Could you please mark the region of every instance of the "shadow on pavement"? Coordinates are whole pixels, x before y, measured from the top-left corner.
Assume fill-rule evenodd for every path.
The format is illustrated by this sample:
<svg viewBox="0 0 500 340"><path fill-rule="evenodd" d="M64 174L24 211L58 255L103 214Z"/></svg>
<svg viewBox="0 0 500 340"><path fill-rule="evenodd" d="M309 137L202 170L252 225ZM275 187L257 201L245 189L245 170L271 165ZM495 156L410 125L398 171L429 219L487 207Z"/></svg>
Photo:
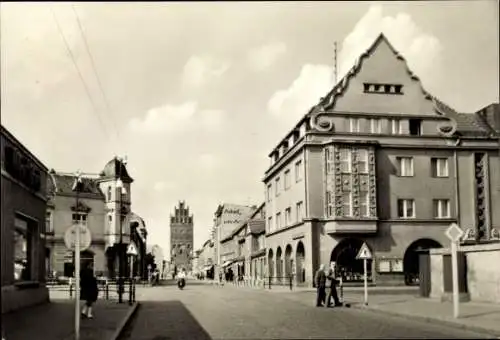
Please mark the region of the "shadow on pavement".
<svg viewBox="0 0 500 340"><path fill-rule="evenodd" d="M122 334L120 340L130 339L157 340L189 339L192 340L210 340L212 339L208 333L201 325L181 301L174 300L172 301L142 301L134 319L129 324Z"/></svg>

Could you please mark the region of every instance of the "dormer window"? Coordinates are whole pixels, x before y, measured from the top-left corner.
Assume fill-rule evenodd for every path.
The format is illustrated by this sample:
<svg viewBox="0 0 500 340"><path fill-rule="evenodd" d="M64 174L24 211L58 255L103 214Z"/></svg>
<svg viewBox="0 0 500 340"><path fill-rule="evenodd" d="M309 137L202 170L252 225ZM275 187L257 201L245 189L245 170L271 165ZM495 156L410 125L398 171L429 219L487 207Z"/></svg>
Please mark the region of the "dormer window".
<svg viewBox="0 0 500 340"><path fill-rule="evenodd" d="M363 84L364 88L364 93L369 93L390 94L402 94L402 89L403 85L399 84L392 84L370 83L365 83Z"/></svg>

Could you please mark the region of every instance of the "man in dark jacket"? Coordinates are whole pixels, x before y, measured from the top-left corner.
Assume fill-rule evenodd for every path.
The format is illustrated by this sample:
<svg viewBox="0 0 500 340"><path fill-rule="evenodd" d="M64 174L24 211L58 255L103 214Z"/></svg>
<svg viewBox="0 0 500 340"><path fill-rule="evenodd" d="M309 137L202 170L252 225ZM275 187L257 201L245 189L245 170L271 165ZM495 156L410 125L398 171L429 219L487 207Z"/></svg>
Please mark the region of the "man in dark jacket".
<svg viewBox="0 0 500 340"><path fill-rule="evenodd" d="M335 307L339 306L343 306L339 300L336 287L339 282L337 279L336 267L336 263L335 262L331 262L331 266L329 271L327 277L330 281L330 289L328 293L328 295L326 299L326 303L327 307L331 307L331 299L333 296Z"/></svg>
<svg viewBox="0 0 500 340"><path fill-rule="evenodd" d="M315 282L317 290L317 293L316 306L319 307L323 306L324 300L325 302L326 292L326 282L327 276L326 278L325 268L324 264L321 264L319 269L318 270L315 275Z"/></svg>

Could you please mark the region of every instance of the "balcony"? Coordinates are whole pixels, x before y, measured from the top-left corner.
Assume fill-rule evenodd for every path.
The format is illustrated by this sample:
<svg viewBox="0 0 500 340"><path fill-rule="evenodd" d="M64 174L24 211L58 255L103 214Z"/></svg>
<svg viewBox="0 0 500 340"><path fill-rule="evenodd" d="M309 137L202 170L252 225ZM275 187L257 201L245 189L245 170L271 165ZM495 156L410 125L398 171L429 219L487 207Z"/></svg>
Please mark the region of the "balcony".
<svg viewBox="0 0 500 340"><path fill-rule="evenodd" d="M325 229L325 233L338 235L339 234L377 234L377 219L365 219L361 220L345 219L337 219L335 220L331 220L325 221L324 227Z"/></svg>

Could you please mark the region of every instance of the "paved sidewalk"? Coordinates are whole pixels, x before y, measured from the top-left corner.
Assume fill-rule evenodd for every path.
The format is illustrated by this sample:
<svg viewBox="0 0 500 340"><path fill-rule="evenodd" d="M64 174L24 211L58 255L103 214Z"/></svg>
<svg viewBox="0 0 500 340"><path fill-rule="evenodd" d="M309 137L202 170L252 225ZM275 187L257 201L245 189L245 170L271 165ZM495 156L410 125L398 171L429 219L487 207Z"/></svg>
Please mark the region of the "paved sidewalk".
<svg viewBox="0 0 500 340"><path fill-rule="evenodd" d="M351 299L353 308L364 308L373 311L414 319L419 319L426 322L446 324L455 327L479 332L483 332L500 337L500 305L496 304L467 302L460 304L460 312L458 320L453 317L453 306L452 302L442 302L434 299L424 298L413 296L391 296L377 295L369 296L368 306L364 306L363 301L363 295L359 295L356 299L353 294Z"/></svg>
<svg viewBox="0 0 500 340"><path fill-rule="evenodd" d="M74 333L74 302L70 300L53 300L49 303L27 308L2 315L2 327L4 334L6 340L24 340L28 339L47 340L73 340L75 336ZM80 340L115 340L119 330L125 326L125 322L129 320L138 305L130 306L126 303L120 304L114 302L100 300L96 304L94 310L94 319L82 319L81 323Z"/></svg>

